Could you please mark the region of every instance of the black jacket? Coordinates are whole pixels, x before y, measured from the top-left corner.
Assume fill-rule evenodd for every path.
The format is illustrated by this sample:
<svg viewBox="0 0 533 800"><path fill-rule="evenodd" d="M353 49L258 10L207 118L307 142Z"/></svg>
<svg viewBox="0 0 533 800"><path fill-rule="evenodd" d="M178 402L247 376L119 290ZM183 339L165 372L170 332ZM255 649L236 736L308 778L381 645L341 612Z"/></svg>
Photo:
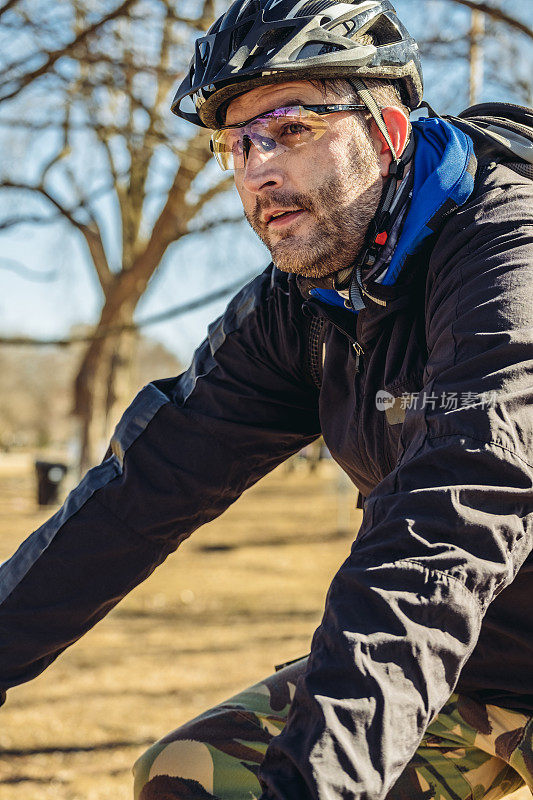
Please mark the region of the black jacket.
<svg viewBox="0 0 533 800"><path fill-rule="evenodd" d="M117 427L110 457L89 473L60 510L0 568L0 687L6 688L32 678L97 621L200 525L218 515L250 485L322 432L332 454L366 497L362 527L353 549L331 584L321 625L315 633L307 673L298 686L286 729L270 744L262 771L265 798L383 798L415 750L427 725L455 687L489 702L533 712L532 495L533 480L532 183L503 167L481 167L472 197L442 225L393 287L375 286L372 294L388 304L371 303L357 316L303 297L296 280L270 268L240 292L210 331L188 371L178 378L151 383L138 396ZM321 388L316 387L309 372L309 329L315 315L322 317ZM384 389L399 400L386 413L375 406L376 391ZM404 409L402 398L416 391L426 398ZM439 400L455 393L459 403L449 408ZM358 360L352 341L363 346L364 356Z"/></svg>

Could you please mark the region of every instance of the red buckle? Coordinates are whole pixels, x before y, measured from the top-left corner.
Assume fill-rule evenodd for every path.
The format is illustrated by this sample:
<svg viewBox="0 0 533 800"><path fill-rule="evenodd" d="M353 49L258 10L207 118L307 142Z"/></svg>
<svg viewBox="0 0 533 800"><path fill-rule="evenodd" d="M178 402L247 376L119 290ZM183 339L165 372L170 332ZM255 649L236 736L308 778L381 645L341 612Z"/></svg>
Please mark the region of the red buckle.
<svg viewBox="0 0 533 800"><path fill-rule="evenodd" d="M379 245L383 245L387 242L388 234L385 230L377 235L375 239L375 243Z"/></svg>

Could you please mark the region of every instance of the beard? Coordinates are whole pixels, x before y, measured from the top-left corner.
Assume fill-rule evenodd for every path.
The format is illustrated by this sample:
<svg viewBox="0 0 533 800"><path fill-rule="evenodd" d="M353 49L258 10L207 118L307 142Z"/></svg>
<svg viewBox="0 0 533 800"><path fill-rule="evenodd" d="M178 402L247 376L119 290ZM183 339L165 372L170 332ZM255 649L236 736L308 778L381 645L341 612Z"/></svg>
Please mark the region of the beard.
<svg viewBox="0 0 533 800"><path fill-rule="evenodd" d="M245 216L254 231L269 250L275 265L281 270L311 278L322 278L349 266L354 262L363 245L367 229L376 212L382 192L382 183L377 155L369 136L364 142L351 140L346 147L344 162L334 175L311 191L304 193L298 193L281 189L257 196L255 208ZM275 207L299 208L308 212L306 233L298 233L298 220L283 230L270 232L261 215L268 209Z"/></svg>

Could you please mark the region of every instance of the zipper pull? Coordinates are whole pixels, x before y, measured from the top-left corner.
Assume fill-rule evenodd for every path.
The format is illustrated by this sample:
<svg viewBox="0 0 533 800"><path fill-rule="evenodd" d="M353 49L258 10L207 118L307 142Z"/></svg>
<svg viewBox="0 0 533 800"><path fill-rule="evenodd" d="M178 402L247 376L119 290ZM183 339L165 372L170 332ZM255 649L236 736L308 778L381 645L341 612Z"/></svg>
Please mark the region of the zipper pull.
<svg viewBox="0 0 533 800"><path fill-rule="evenodd" d="M364 354L364 351L360 344L356 341L352 342L352 346L356 354L355 365L356 373L360 373L360 362L361 358Z"/></svg>

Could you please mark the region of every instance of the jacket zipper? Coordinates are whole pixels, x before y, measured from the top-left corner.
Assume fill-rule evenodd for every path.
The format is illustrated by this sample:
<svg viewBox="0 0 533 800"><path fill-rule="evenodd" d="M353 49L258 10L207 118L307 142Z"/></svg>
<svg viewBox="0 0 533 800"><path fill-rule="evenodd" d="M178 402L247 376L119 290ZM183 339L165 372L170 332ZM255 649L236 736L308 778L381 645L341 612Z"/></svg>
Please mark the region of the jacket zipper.
<svg viewBox="0 0 533 800"><path fill-rule="evenodd" d="M361 358L364 354L364 351L361 345L356 341L352 341L352 346L356 354L355 363L355 367L356 373L360 373L360 362Z"/></svg>
<svg viewBox="0 0 533 800"><path fill-rule="evenodd" d="M317 308L317 305L313 304L314 308L318 314L320 316L335 327L338 331L346 337L350 343L355 353L355 369L356 373L360 373L362 370L362 366L361 359L364 354L364 350L357 340L352 337L344 328L329 317L325 309Z"/></svg>
<svg viewBox="0 0 533 800"><path fill-rule="evenodd" d="M364 354L364 350L357 340L352 338L348 332L341 326L336 323L331 319L325 315L325 318L341 333L347 338L351 345L355 353L355 369L356 373L361 373L361 358Z"/></svg>

